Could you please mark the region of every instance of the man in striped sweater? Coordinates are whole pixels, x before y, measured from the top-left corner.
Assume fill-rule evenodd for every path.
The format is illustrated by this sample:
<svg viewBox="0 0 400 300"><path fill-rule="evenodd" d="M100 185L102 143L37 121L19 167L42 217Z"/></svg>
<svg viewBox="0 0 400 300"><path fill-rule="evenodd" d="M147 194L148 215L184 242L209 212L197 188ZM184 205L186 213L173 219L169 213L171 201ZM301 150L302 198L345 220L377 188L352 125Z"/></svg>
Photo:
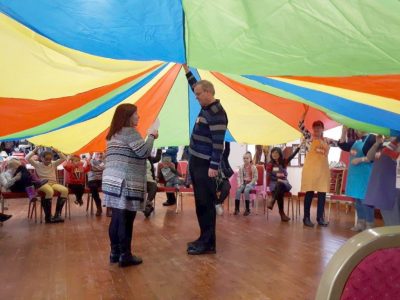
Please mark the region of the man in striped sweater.
<svg viewBox="0 0 400 300"><path fill-rule="evenodd" d="M224 139L227 128L228 120L226 113L219 100L214 98L215 92L214 87L211 82L205 80L197 81L186 65L183 65L188 81L202 108L198 116L192 132L189 150L190 155L189 166L189 171L193 184L196 208L196 212L200 228L200 237L195 241L188 243L187 253L193 255L212 253L216 253L216 235L215 231L216 221L216 213L215 209L216 199L216 183L215 178L218 174L218 171L224 146Z"/></svg>

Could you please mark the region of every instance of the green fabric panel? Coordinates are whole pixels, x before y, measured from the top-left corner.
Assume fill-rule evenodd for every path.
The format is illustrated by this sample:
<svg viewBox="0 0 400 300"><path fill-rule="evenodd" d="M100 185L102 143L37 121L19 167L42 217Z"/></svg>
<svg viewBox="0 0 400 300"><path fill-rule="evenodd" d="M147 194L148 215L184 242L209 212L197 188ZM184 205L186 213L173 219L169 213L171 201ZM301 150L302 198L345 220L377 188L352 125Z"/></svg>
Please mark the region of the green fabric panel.
<svg viewBox="0 0 400 300"><path fill-rule="evenodd" d="M128 89L136 84L146 76L149 74L145 74L140 77L130 82L125 84L114 90L76 109L71 111L68 113L41 125L25 130L9 135L0 137L3 139L19 139L26 136L34 136L52 131L52 130L72 121L73 120L94 109L98 106L106 102L120 93Z"/></svg>
<svg viewBox="0 0 400 300"><path fill-rule="evenodd" d="M183 69L181 69L158 117L160 121L159 137L155 142L155 147L174 146L183 146L189 144L189 114L188 91L188 84Z"/></svg>
<svg viewBox="0 0 400 300"><path fill-rule="evenodd" d="M186 47L188 64L193 67L237 74L272 75L342 76L380 74L400 74L400 1L396 0L333 0L329 1L317 0L192 0L183 0L186 21Z"/></svg>

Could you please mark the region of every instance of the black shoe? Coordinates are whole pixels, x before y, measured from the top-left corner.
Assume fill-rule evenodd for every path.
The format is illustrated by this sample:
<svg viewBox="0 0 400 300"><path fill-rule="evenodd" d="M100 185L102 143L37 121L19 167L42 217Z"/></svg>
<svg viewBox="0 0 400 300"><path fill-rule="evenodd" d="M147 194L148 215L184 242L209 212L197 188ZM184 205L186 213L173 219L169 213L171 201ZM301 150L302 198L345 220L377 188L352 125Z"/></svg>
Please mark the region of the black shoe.
<svg viewBox="0 0 400 300"><path fill-rule="evenodd" d="M313 224L309 218L305 218L307 219L303 219L303 222L304 226L309 227L314 227L314 222Z"/></svg>
<svg viewBox="0 0 400 300"><path fill-rule="evenodd" d="M4 222L8 220L12 217L12 215L8 215L6 214L0 213L0 222Z"/></svg>
<svg viewBox="0 0 400 300"><path fill-rule="evenodd" d="M239 215L240 213L241 212L237 209L235 209L234 214L235 215Z"/></svg>
<svg viewBox="0 0 400 300"><path fill-rule="evenodd" d="M166 206L171 206L176 204L174 201L174 203L167 201L166 201L161 205Z"/></svg>
<svg viewBox="0 0 400 300"><path fill-rule="evenodd" d="M119 254L115 254L111 253L110 256L110 263L118 263L119 261L120 256Z"/></svg>
<svg viewBox="0 0 400 300"><path fill-rule="evenodd" d="M145 217L148 218L154 210L154 207L150 206L146 206L144 212Z"/></svg>
<svg viewBox="0 0 400 300"><path fill-rule="evenodd" d="M133 255L129 253L130 254L122 254L119 258L119 266L122 267L126 267L134 265L138 265L142 263L143 261L140 257L136 256Z"/></svg>
<svg viewBox="0 0 400 300"><path fill-rule="evenodd" d="M329 223L330 222L326 222L322 217L321 219L317 219L317 222L319 226L323 227L327 227Z"/></svg>
<svg viewBox="0 0 400 300"><path fill-rule="evenodd" d="M250 215L250 210L246 209L244 213L243 212L243 216L247 216Z"/></svg>
<svg viewBox="0 0 400 300"><path fill-rule="evenodd" d="M210 254L214 254L216 253L216 249L215 246L206 246L196 245L198 246L188 247L187 252L188 255L195 255Z"/></svg>
<svg viewBox="0 0 400 300"><path fill-rule="evenodd" d="M196 247L200 242L198 238L197 240L190 242L187 243L187 247L188 249L191 248Z"/></svg>
<svg viewBox="0 0 400 300"><path fill-rule="evenodd" d="M64 219L60 216L62 215L56 215L52 217L51 222L52 223L60 223L64 222Z"/></svg>

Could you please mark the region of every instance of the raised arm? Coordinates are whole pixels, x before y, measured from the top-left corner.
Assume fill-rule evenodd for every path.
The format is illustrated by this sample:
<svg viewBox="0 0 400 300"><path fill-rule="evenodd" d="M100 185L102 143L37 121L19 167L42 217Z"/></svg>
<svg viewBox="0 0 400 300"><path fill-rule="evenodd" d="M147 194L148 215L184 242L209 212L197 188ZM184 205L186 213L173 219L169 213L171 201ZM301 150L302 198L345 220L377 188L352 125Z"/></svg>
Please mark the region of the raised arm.
<svg viewBox="0 0 400 300"><path fill-rule="evenodd" d="M40 147L36 147L26 155L25 159L34 167L38 165L38 162L34 160L33 161L33 156L38 154L39 148Z"/></svg>
<svg viewBox="0 0 400 300"><path fill-rule="evenodd" d="M188 64L184 64L182 65L185 71L187 80L188 80L189 85L191 88L193 92L194 90L194 86L197 82L197 80L192 73L187 65Z"/></svg>
<svg viewBox="0 0 400 300"><path fill-rule="evenodd" d="M302 116L299 122L298 126L305 139L308 141L310 141L312 136L311 137L311 133L305 128L304 121L309 109L309 107L308 105L304 105L304 111Z"/></svg>
<svg viewBox="0 0 400 300"><path fill-rule="evenodd" d="M158 138L158 132L155 132L149 135L146 140L144 140L140 137L139 133L136 132L136 133L132 135L133 139L133 140L129 145L131 148L135 153L137 157L142 158L148 158L151 153L155 139Z"/></svg>
<svg viewBox="0 0 400 300"><path fill-rule="evenodd" d="M68 159L67 158L60 150L59 150L55 148L51 148L58 154L59 158L60 159L57 159L54 163L55 166L57 166L61 164Z"/></svg>

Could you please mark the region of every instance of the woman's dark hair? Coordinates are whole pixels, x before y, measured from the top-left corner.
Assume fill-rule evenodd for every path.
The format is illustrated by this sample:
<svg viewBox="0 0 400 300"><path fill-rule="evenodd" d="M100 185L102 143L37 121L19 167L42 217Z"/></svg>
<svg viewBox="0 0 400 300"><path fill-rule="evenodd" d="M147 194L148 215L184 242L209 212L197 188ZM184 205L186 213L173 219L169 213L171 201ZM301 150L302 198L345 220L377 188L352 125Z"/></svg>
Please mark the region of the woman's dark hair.
<svg viewBox="0 0 400 300"><path fill-rule="evenodd" d="M316 121L314 121L312 125L312 128L317 127L322 127L324 130L324 123L322 121L318 120Z"/></svg>
<svg viewBox="0 0 400 300"><path fill-rule="evenodd" d="M274 152L278 152L279 156L278 160L278 164L284 167L285 167L284 164L284 160L283 153L281 149L282 148L277 147L273 147L275 148L272 148L270 155L270 160L274 162L274 159L272 157L272 153Z"/></svg>
<svg viewBox="0 0 400 300"><path fill-rule="evenodd" d="M52 151L44 150L46 151L42 151L39 156L39 158L43 160L47 155L51 155L49 156L53 157L53 155Z"/></svg>
<svg viewBox="0 0 400 300"><path fill-rule="evenodd" d="M137 107L133 104L120 104L116 109L111 123L109 131L106 137L107 140L110 140L114 134L118 133L123 127L129 127L130 125L130 119L133 114L137 111Z"/></svg>

